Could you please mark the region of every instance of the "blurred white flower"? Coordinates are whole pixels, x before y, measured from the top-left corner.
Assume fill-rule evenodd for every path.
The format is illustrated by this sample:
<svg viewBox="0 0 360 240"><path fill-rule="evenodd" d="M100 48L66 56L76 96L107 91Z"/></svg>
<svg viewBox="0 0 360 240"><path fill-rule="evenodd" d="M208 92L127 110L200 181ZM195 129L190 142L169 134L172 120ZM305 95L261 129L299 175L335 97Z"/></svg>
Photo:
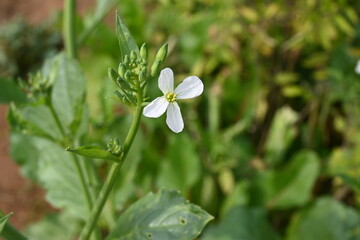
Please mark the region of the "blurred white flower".
<svg viewBox="0 0 360 240"><path fill-rule="evenodd" d="M143 114L147 117L151 118L155 118L160 117L167 109L167 115L166 122L168 126L173 132L178 133L182 131L184 127L184 125L180 109L176 101L178 99L188 99L196 97L202 94L204 86L201 80L197 76L192 76L185 78L183 82L178 85L174 91L174 76L173 72L170 68L166 68L161 71L158 81L158 85L164 96L157 98L144 108Z"/></svg>
<svg viewBox="0 0 360 240"><path fill-rule="evenodd" d="M355 68L355 72L358 74L360 74L360 61L359 59Z"/></svg>

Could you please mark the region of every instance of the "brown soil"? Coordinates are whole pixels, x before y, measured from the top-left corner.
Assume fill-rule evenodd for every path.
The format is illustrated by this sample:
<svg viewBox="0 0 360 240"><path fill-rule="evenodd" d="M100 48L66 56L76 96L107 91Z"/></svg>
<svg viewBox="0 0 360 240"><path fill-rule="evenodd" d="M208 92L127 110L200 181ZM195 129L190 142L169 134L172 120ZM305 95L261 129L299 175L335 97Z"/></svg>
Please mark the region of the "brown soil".
<svg viewBox="0 0 360 240"><path fill-rule="evenodd" d="M9 149L9 127L6 121L6 114L8 106L4 105L0 105L0 209L6 214L12 212L14 213L10 219L12 224L18 228L23 229L29 222L33 222L41 218L45 212L51 209L45 201L44 198L44 191L33 183L21 176L19 171L19 167L13 162L8 153Z"/></svg>
<svg viewBox="0 0 360 240"><path fill-rule="evenodd" d="M13 161L9 155L9 127L6 120L7 105L0 105L0 209L6 214L12 212L14 213L9 221L16 227L23 230L29 223L41 219L45 213L52 210L44 199L44 191L38 186L21 176L19 168ZM55 11L62 10L63 0L0 0L0 25L16 16L23 18L29 22L35 24L48 18ZM77 4L80 14L81 14L94 7L95 0L78 0Z"/></svg>
<svg viewBox="0 0 360 240"><path fill-rule="evenodd" d="M16 16L24 18L30 22L35 24L40 22L47 18L55 11L62 10L64 0L0 0L0 24ZM95 0L77 0L77 7L80 13L81 14L94 7Z"/></svg>

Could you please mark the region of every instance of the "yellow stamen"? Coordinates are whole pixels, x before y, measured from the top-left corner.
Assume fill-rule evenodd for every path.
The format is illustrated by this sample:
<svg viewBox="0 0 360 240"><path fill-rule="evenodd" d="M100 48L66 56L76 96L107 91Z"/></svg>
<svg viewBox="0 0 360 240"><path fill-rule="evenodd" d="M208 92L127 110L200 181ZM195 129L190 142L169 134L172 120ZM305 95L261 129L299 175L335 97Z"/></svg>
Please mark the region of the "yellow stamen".
<svg viewBox="0 0 360 240"><path fill-rule="evenodd" d="M176 99L176 94L171 92L169 93L167 93L165 97L168 102L174 102Z"/></svg>

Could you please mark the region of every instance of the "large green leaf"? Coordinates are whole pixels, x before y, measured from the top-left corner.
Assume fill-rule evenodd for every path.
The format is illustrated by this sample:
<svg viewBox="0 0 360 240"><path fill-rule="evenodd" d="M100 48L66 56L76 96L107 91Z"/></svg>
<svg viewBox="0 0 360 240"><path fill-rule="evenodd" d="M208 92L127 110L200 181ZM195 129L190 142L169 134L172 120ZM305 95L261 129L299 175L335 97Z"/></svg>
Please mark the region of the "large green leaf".
<svg viewBox="0 0 360 240"><path fill-rule="evenodd" d="M29 105L19 109L19 113L26 123L26 130L31 134L40 136L47 137L54 140L59 139L61 135L61 131L58 126L55 119L50 110L47 106L43 105L33 105L29 104Z"/></svg>
<svg viewBox="0 0 360 240"><path fill-rule="evenodd" d="M42 77L47 79L52 84L51 99L50 103L43 99L23 104L17 104L16 107L12 107L9 116L9 121L13 127L19 127L25 130L29 133L35 135L49 138L55 141L63 140L63 133L72 136L73 138L79 134L79 129L84 130L87 120L87 110L85 106L85 80L76 61L68 58L64 54L60 54L48 60L47 60L42 68Z"/></svg>
<svg viewBox="0 0 360 240"><path fill-rule="evenodd" d="M38 177L42 185L47 190L46 197L47 199L53 206L66 209L77 217L82 219L86 219L89 212L86 204L86 200L83 193L83 190L78 172L75 165L72 154L65 151L55 143L41 139L35 139L32 141L36 142L36 145L39 152L39 162Z"/></svg>
<svg viewBox="0 0 360 240"><path fill-rule="evenodd" d="M225 217L219 224L210 227L204 232L204 236L200 239L205 240L271 240L276 240L280 239L278 235L271 227L268 222L266 218L266 213L264 209L256 208L248 208L240 206L237 206L228 211L228 213Z"/></svg>
<svg viewBox="0 0 360 240"><path fill-rule="evenodd" d="M80 178L77 172L72 153L67 152L57 144L49 140L43 138L20 134L22 133L12 133L11 140L11 149L14 159L20 164L22 164L22 170L33 179L37 180L46 190L46 198L54 207L66 209L76 217L85 220L89 213L81 184Z"/></svg>
<svg viewBox="0 0 360 240"><path fill-rule="evenodd" d="M19 102L24 102L26 101L26 97L25 95L16 84L12 81L1 78L0 79L0 103Z"/></svg>
<svg viewBox="0 0 360 240"><path fill-rule="evenodd" d="M137 45L134 39L126 26L122 21L118 13L116 15L116 33L119 43L121 55L121 57L122 61L125 55L131 56L130 55L131 51L135 50L134 51L139 55L139 50Z"/></svg>
<svg viewBox="0 0 360 240"><path fill-rule="evenodd" d="M125 211L118 220L115 228L108 237L107 240L115 240L135 239L139 240L160 239L187 240L196 238L200 233L203 228L213 217L199 207L186 201L177 191L160 190L157 194L150 193L136 202Z"/></svg>
<svg viewBox="0 0 360 240"><path fill-rule="evenodd" d="M85 91L86 89L84 76L77 61L69 58L64 54L60 54L47 62L43 68L43 72L47 72L50 68L52 79L54 83L51 95L51 103L66 134L72 133L73 137L77 133L77 129L80 124L83 114L85 98Z"/></svg>
<svg viewBox="0 0 360 240"><path fill-rule="evenodd" d="M38 181L38 162L40 153L36 147L36 143L32 141L34 137L29 135L19 134L21 133L12 133L10 137L10 153L12 157L21 167L21 171L23 175L29 178L34 181Z"/></svg>
<svg viewBox="0 0 360 240"><path fill-rule="evenodd" d="M254 201L261 205L265 204L269 207L274 208L288 208L305 204L310 198L312 188L318 175L320 167L319 160L316 154L310 151L304 151L298 153L283 170L278 171L272 170L261 173L255 183L256 186L252 196Z"/></svg>
<svg viewBox="0 0 360 240"><path fill-rule="evenodd" d="M61 212L63 213L49 215L44 218L40 221L32 224L26 229L26 235L31 239L39 239L64 240L75 239L76 233L77 235L80 227L78 222L74 220L71 215Z"/></svg>
<svg viewBox="0 0 360 240"><path fill-rule="evenodd" d="M168 146L167 151L166 158L162 161L161 168L160 172L158 176L158 185L162 187L180 190L180 191L184 192L194 185L199 178L201 173L201 167L200 160L196 151L195 146L195 142L191 139L189 135L183 133L180 135L173 135L170 141L170 145Z"/></svg>
<svg viewBox="0 0 360 240"><path fill-rule="evenodd" d="M293 218L287 234L287 240L360 240L360 217L356 210L346 206L330 198L320 198L309 208L300 212L300 214L294 216Z"/></svg>

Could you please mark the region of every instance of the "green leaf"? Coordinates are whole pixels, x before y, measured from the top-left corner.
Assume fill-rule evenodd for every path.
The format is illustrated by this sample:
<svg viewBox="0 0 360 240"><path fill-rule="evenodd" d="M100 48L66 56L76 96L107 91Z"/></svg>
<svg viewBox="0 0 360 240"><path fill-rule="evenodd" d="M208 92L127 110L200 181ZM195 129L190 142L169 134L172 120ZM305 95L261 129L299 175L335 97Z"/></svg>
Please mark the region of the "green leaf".
<svg viewBox="0 0 360 240"><path fill-rule="evenodd" d="M26 101L26 97L24 93L25 92L22 92L20 88L16 85L14 81L7 80L2 78L0 78L0 103L7 103L12 102L21 103Z"/></svg>
<svg viewBox="0 0 360 240"><path fill-rule="evenodd" d="M40 153L37 149L34 141L33 143L33 136L16 133L12 133L10 136L10 153L12 157L21 167L21 171L23 175L29 178L34 181L38 182L38 161Z"/></svg>
<svg viewBox="0 0 360 240"><path fill-rule="evenodd" d="M200 160L197 153L195 148L196 144L185 132L180 135L173 135L170 140L170 144L167 148L167 152L166 157L162 162L160 173L159 173L157 182L159 186L172 189L177 189L183 192L185 192L195 184L199 178L201 173L201 167Z"/></svg>
<svg viewBox="0 0 360 240"><path fill-rule="evenodd" d="M297 118L297 113L288 107L283 107L277 112L272 123L268 137L265 145L266 157L266 161L272 164L276 164L282 161L285 152L290 144L293 140L296 135L296 129L294 125Z"/></svg>
<svg viewBox="0 0 360 240"><path fill-rule="evenodd" d="M319 173L320 167L319 159L316 154L310 151L303 151L296 154L288 165L282 171L275 171L273 170L261 173L255 183L257 185L252 197L254 201L261 205L265 204L271 208L287 208L304 205L309 200L312 188Z"/></svg>
<svg viewBox="0 0 360 240"><path fill-rule="evenodd" d="M80 227L78 222L70 215L63 212L61 213L49 215L44 218L40 221L32 224L26 229L26 233L29 239L43 239L60 240L75 239Z"/></svg>
<svg viewBox="0 0 360 240"><path fill-rule="evenodd" d="M49 108L44 105L29 105L24 107L20 107L18 111L21 117L23 118L26 129L30 134L46 137L54 140L59 139L61 135L61 131L58 126Z"/></svg>
<svg viewBox="0 0 360 240"><path fill-rule="evenodd" d="M73 137L77 132L78 128L83 117L83 114L85 98L86 82L82 72L81 73L80 67L77 61L69 58L64 54L60 54L46 62L43 68L44 76L50 69L54 82L53 89L51 95L51 103L66 134L72 133Z"/></svg>
<svg viewBox="0 0 360 240"><path fill-rule="evenodd" d="M278 235L271 227L266 218L266 213L264 209L256 208L247 208L242 206L238 206L229 210L225 218L216 225L210 226L207 229L204 233L204 236L200 239L205 240L266 240L276 240L280 239Z"/></svg>
<svg viewBox="0 0 360 240"><path fill-rule="evenodd" d="M7 215L0 218L0 235L3 230L8 220L13 213L11 213Z"/></svg>
<svg viewBox="0 0 360 240"><path fill-rule="evenodd" d="M340 174L339 176L344 180L346 184L347 184L358 194L360 194L360 178L358 177L354 177L350 175L346 174Z"/></svg>
<svg viewBox="0 0 360 240"><path fill-rule="evenodd" d="M118 220L115 228L108 237L107 240L115 240L135 239L139 240L158 239L162 239L187 240L196 238L200 233L203 228L213 217L197 206L188 202L176 191L160 190L157 194L150 193L130 206L121 216Z"/></svg>
<svg viewBox="0 0 360 240"><path fill-rule="evenodd" d="M28 135L26 136L20 133L12 133L11 139L12 141L11 145L13 157L18 163L22 164L22 171L26 172L39 182L39 183L46 191L46 198L52 206L59 208L65 209L75 217L79 219L86 219L89 213L84 195L81 183L73 157L74 157L72 153L67 152L61 147L52 141L42 138Z"/></svg>
<svg viewBox="0 0 360 240"><path fill-rule="evenodd" d="M126 26L122 21L118 13L116 15L116 33L119 43L121 55L121 59L123 60L125 55L126 55L130 56L130 52L134 50L137 54L139 57L139 50L137 45L134 39Z"/></svg>
<svg viewBox="0 0 360 240"><path fill-rule="evenodd" d="M91 158L100 159L109 160L117 162L119 159L109 151L105 150L99 146L89 145L85 145L87 146L82 146L78 148L74 149L67 148L66 150L71 152L82 156Z"/></svg>
<svg viewBox="0 0 360 240"><path fill-rule="evenodd" d="M311 240L360 240L360 217L356 210L346 206L330 198L320 198L309 208L301 211L298 215L295 215L292 220L288 231L286 240L304 240L302 239Z"/></svg>

